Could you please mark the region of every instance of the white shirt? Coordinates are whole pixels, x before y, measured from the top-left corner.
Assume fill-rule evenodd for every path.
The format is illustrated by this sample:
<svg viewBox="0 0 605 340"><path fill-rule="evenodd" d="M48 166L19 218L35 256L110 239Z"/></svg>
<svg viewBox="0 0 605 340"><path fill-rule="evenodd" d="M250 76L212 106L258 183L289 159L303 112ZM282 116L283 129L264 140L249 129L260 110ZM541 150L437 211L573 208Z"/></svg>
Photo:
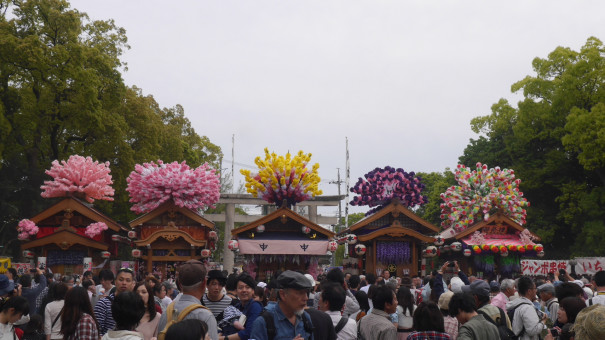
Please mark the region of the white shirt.
<svg viewBox="0 0 605 340"><path fill-rule="evenodd" d="M13 337L14 337L13 332L13 326L10 324L4 324L0 323L0 340L14 340Z"/></svg>
<svg viewBox="0 0 605 340"><path fill-rule="evenodd" d="M596 294L595 296L590 298L586 301L586 305L588 306L598 304L605 305L605 291L600 291L602 292L597 292L597 296Z"/></svg>
<svg viewBox="0 0 605 340"><path fill-rule="evenodd" d="M337 333L337 340L357 340L357 328L356 323L354 319L349 318L346 324L341 331ZM332 320L334 327L339 323L342 317L341 313L337 311L326 311L325 313L329 315Z"/></svg>
<svg viewBox="0 0 605 340"><path fill-rule="evenodd" d="M62 322L60 316L56 322L53 327L52 324L59 314L63 308L64 304L64 300L60 300L58 301L53 301L47 304L45 308L44 315L44 334L51 335L50 339L63 339L63 335L60 334L61 326ZM52 325L52 330L50 329Z"/></svg>

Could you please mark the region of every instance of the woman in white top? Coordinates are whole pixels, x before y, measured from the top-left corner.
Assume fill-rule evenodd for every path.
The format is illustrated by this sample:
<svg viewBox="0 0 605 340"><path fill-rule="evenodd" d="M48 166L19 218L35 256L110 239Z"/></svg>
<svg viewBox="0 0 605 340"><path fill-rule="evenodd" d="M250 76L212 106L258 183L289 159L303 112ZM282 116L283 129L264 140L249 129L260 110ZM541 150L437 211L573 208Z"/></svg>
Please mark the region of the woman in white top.
<svg viewBox="0 0 605 340"><path fill-rule="evenodd" d="M29 312L29 305L26 298L19 296L8 298L4 297L0 298L0 340L13 340L17 338L15 331L14 323L20 320L23 315L27 315Z"/></svg>
<svg viewBox="0 0 605 340"><path fill-rule="evenodd" d="M155 300L151 294L152 288L143 281L136 283L134 290L143 300L145 307L145 313L141 319L139 324L135 330L143 335L145 340L150 340L153 338L157 337L159 331L158 327L161 314L156 311Z"/></svg>
<svg viewBox="0 0 605 340"><path fill-rule="evenodd" d="M405 340L409 334L413 331L413 314L417 306L414 303L414 298L409 288L402 286L398 290L396 295L398 303L396 310L398 318L398 328L397 332L399 340Z"/></svg>
<svg viewBox="0 0 605 340"><path fill-rule="evenodd" d="M63 339L63 336L60 332L62 323L60 315L64 305L64 301L68 288L66 284L62 282L50 284L47 298L49 302L46 305L44 309L44 332L47 340Z"/></svg>

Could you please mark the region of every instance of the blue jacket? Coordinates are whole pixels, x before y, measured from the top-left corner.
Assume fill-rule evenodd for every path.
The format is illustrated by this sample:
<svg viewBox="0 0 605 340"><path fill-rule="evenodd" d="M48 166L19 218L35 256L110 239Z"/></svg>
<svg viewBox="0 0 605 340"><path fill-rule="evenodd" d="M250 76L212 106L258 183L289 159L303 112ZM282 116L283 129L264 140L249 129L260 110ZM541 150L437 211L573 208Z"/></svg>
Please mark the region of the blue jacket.
<svg viewBox="0 0 605 340"><path fill-rule="evenodd" d="M311 320L308 314L304 311L303 316L297 316L296 325L293 325L286 317L283 313L278 303L270 312L273 316L275 325L276 333L275 340L291 340L300 334L305 340L313 340L313 335L305 331L302 317L308 318L307 319L310 324ZM263 317L258 317L253 324L251 333L249 338L257 340L268 340L267 330L267 326Z"/></svg>

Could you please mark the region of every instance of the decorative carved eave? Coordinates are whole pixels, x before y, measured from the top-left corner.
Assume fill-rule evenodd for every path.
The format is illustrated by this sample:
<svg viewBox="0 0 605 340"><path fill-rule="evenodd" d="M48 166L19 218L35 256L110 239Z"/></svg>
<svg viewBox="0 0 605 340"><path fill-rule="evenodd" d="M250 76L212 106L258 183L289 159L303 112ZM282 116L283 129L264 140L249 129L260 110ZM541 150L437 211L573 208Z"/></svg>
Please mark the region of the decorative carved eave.
<svg viewBox="0 0 605 340"><path fill-rule="evenodd" d="M513 228L522 233L526 228L525 228L501 212L498 212L492 216L487 220L483 220L477 223L463 231L455 236L456 239L459 240L481 229L489 227L493 224L499 225L505 225ZM537 240L541 240L538 236L530 231L530 232Z"/></svg>
<svg viewBox="0 0 605 340"><path fill-rule="evenodd" d="M157 208L135 219L129 223L130 227L133 228L142 225L151 220L165 213L171 214L177 212L210 229L214 229L214 223L206 219L193 210L187 208L176 206L171 199Z"/></svg>
<svg viewBox="0 0 605 340"><path fill-rule="evenodd" d="M67 229L59 229L54 233L38 239L21 244L21 249L24 250L43 246L51 244L55 244L63 250L67 250L74 245L80 245L105 251L109 249L107 245L96 241L84 236L79 235Z"/></svg>
<svg viewBox="0 0 605 340"><path fill-rule="evenodd" d="M146 246L153 243L160 238L166 239L167 241L171 242L179 238L183 238L187 242L194 246L199 246L197 247L205 246L208 242L205 240L197 240L193 238L190 234L184 231L173 228L165 228L167 229L157 231L147 238L143 240L139 240L134 242L136 246Z"/></svg>
<svg viewBox="0 0 605 340"><path fill-rule="evenodd" d="M37 224L57 214L62 213L65 215L73 214L73 212L77 212L86 217L96 222L103 222L112 230L116 232L123 230L128 230L127 228L119 224L95 209L90 207L78 199L73 197L69 197L53 205L30 219L32 221ZM67 216L64 217L68 220Z"/></svg>
<svg viewBox="0 0 605 340"><path fill-rule="evenodd" d="M289 218L320 233L330 238L334 238L335 233L322 227L319 225L305 218L285 206L285 205L273 212L253 222L235 229L231 231L232 236L235 237L241 233L251 230L255 228L260 225L276 220L278 220L282 223L286 223Z"/></svg>
<svg viewBox="0 0 605 340"><path fill-rule="evenodd" d="M381 236L388 236L394 238L399 238L409 236L418 239L422 241L431 243L435 241L435 237L428 236L411 229L403 227L399 224L393 224L391 226L377 230L368 234L358 236L359 241L363 242L374 239Z"/></svg>

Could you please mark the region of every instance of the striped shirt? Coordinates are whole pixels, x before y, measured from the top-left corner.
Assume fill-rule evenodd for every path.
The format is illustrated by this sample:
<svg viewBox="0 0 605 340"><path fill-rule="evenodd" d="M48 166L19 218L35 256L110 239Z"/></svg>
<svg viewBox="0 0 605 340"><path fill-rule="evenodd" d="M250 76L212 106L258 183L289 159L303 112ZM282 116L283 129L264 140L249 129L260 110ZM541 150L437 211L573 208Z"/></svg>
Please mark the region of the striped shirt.
<svg viewBox="0 0 605 340"><path fill-rule="evenodd" d="M222 299L217 301L213 301L208 298L207 294L205 294L202 299L203 301L204 306L206 306L213 314L215 318L221 313L229 306L230 306L232 302L232 298L228 296L225 294Z"/></svg>
<svg viewBox="0 0 605 340"><path fill-rule="evenodd" d="M99 336L102 336L110 330L113 330L115 327L115 321L112 315L111 306L115 297L114 293L111 293L109 296L105 297L98 301L94 308L94 312L98 325L98 332Z"/></svg>

